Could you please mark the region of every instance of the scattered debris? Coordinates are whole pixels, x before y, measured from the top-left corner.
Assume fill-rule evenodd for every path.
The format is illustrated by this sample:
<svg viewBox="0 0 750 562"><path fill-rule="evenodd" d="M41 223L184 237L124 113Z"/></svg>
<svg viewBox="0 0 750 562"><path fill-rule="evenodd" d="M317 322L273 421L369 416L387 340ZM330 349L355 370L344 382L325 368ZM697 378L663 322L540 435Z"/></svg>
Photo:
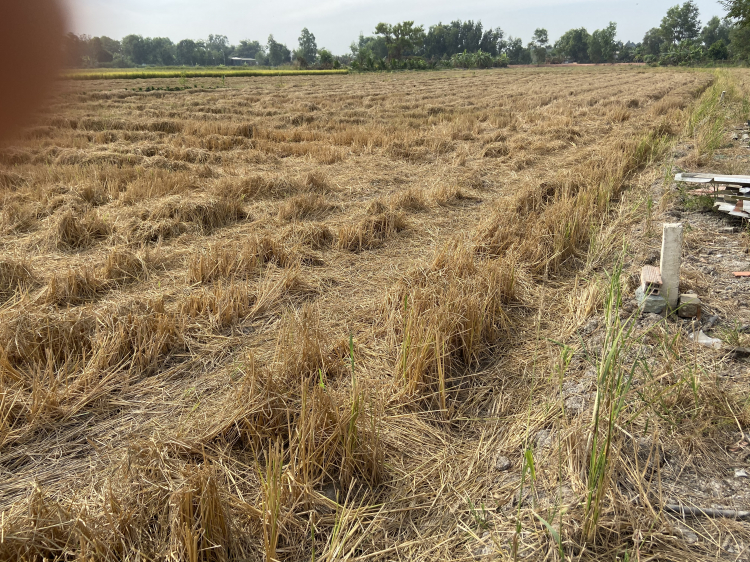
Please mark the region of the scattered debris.
<svg viewBox="0 0 750 562"><path fill-rule="evenodd" d="M734 477L737 478L745 478L749 477L748 473L745 469L741 469L735 468L734 473Z"/></svg>
<svg viewBox="0 0 750 562"><path fill-rule="evenodd" d="M720 319L718 315L713 315L706 321L704 325L704 329L707 330L711 329Z"/></svg>
<svg viewBox="0 0 750 562"><path fill-rule="evenodd" d="M660 444L647 437L642 437L634 439L634 447L637 458L639 462L639 470L648 469L653 470L664 465L666 461L666 456L664 451Z"/></svg>
<svg viewBox="0 0 750 562"><path fill-rule="evenodd" d="M491 534L487 531L485 531L479 540L479 544L475 546L472 550L472 554L475 559L484 559L489 556L493 555L495 552L495 548L494 543L491 538Z"/></svg>
<svg viewBox="0 0 750 562"><path fill-rule="evenodd" d="M698 535L691 529L685 525L679 522L674 522L673 527L676 535L680 536L687 544L695 544L698 540Z"/></svg>
<svg viewBox="0 0 750 562"><path fill-rule="evenodd" d="M510 459L503 455L497 455L495 462L495 467L498 471L502 472L506 471L510 469L512 465Z"/></svg>
<svg viewBox="0 0 750 562"><path fill-rule="evenodd" d="M685 506L677 504L665 504L664 507L667 512L675 513L683 517L688 516L696 516L719 517L734 519L750 519L750 511L739 510L728 508L712 508L692 506Z"/></svg>
<svg viewBox="0 0 750 562"><path fill-rule="evenodd" d="M689 334L689 339L697 341L698 344L702 345L716 349L721 349L721 340L707 336L701 329L697 334L697 338L695 334Z"/></svg>
<svg viewBox="0 0 750 562"><path fill-rule="evenodd" d="M696 293L686 293L679 296L678 316L685 318L689 318L700 317L701 307L701 302Z"/></svg>
<svg viewBox="0 0 750 562"><path fill-rule="evenodd" d="M737 434L741 437L736 443L728 447L729 452L739 452L746 448L750 443L750 436L746 434L742 433L743 434Z"/></svg>
<svg viewBox="0 0 750 562"><path fill-rule="evenodd" d="M750 357L750 348L744 347L735 347L729 351L729 355L733 358L743 358Z"/></svg>
<svg viewBox="0 0 750 562"><path fill-rule="evenodd" d="M536 447L542 449L551 448L554 444L556 439L556 435L554 431L548 429L544 429L537 432L535 437Z"/></svg>
<svg viewBox="0 0 750 562"><path fill-rule="evenodd" d="M750 176L740 175L725 175L702 173L677 173L674 181L707 185L711 188L696 189L691 192L696 195L705 195L715 198L714 207L722 212L745 219L750 219ZM744 141L749 134L743 134Z"/></svg>

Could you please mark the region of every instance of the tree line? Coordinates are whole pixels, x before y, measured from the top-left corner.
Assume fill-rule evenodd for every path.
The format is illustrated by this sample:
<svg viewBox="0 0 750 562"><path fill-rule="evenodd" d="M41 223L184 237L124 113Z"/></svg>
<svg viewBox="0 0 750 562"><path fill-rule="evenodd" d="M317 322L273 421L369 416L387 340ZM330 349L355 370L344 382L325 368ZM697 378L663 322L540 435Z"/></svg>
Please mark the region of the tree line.
<svg viewBox="0 0 750 562"><path fill-rule="evenodd" d="M379 70L413 68L506 66L510 64L646 62L655 65L681 65L717 61L748 61L750 57L750 0L721 0L728 13L724 19L715 16L702 26L695 0L689 0L668 9L659 26L649 29L639 43L618 41L616 22L590 33L584 27L568 30L552 43L545 28L537 28L526 45L520 37L506 36L500 27L484 27L481 21L455 21L433 25L427 29L411 20L394 24L379 23L371 35L360 34L358 40L351 43L350 52L335 57L327 48L318 48L314 34L304 27L299 37L297 48L291 49L270 35L264 45L257 40L243 40L233 46L225 35L211 35L205 40L184 39L174 44L169 38L129 35L118 41L105 36L97 37L68 34L65 46L68 66L75 67L192 66L217 66L230 64L233 57L253 59L261 66L293 65L304 68L337 68L348 65L357 70Z"/></svg>
<svg viewBox="0 0 750 562"><path fill-rule="evenodd" d="M117 40L105 36L95 37L70 33L65 38L64 48L67 65L72 68L87 68L102 67L126 68L138 66L216 66L229 65L233 57L255 60L258 65L275 67L293 63L304 68L338 68L341 63L330 51L324 48L318 49L315 36L305 27L298 40L300 44L296 50L290 50L286 45L275 40L270 34L265 45L256 40L243 40L233 46L225 35L209 35L207 40L184 39L176 43L165 37L144 37L132 34Z"/></svg>

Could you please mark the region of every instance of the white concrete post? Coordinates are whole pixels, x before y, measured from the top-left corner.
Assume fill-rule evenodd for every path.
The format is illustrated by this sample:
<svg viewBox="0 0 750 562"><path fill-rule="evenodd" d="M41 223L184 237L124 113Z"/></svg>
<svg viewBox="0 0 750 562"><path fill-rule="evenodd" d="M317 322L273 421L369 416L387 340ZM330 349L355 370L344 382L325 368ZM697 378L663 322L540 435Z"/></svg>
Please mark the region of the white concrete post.
<svg viewBox="0 0 750 562"><path fill-rule="evenodd" d="M661 251L660 268L663 283L662 286L661 294L667 301L669 310L673 310L677 308L679 293L680 270L681 266L682 241L683 225L680 223L665 223L663 226L663 235Z"/></svg>

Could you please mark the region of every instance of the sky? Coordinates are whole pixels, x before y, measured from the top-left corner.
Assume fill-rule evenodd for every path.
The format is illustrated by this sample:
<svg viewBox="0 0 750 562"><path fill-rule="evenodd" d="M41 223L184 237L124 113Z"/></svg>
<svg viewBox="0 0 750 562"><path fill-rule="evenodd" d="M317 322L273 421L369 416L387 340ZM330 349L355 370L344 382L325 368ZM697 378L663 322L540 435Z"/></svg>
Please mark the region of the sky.
<svg viewBox="0 0 750 562"><path fill-rule="evenodd" d="M501 27L507 36L521 37L525 43L529 41L534 30L539 27L547 28L551 43L569 29L583 26L590 31L605 27L610 20L618 23L618 40L639 42L648 29L658 26L667 9L678 2L673 0L465 0L460 2L427 0L281 0L274 2L253 0L85 0L68 0L69 29L75 33L96 36L105 35L118 40L131 33L146 36L168 37L176 42L184 38L204 39L210 34L226 35L234 45L243 39L258 40L264 44L270 34L291 49L296 48L301 28L306 27L315 35L318 48L325 47L337 54L345 54L360 32L370 36L378 22L395 23L411 19L427 28L439 22L447 23L455 19L481 21L485 27ZM702 22L706 23L713 15L724 16L724 11L716 0L697 0Z"/></svg>

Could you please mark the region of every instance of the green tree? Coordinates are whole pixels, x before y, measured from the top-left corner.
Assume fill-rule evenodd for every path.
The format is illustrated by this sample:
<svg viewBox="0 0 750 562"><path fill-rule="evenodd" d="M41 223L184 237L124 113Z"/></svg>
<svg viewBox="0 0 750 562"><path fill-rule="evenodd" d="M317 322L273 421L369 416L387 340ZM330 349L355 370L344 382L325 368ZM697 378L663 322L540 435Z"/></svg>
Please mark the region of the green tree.
<svg viewBox="0 0 750 562"><path fill-rule="evenodd" d="M106 36L101 36L100 38L103 48L108 52L114 55L121 54L121 42L110 38Z"/></svg>
<svg viewBox="0 0 750 562"><path fill-rule="evenodd" d="M633 62L635 59L637 46L633 42L628 42L624 44L621 42L617 42L616 48L617 54L617 58L616 56L618 62Z"/></svg>
<svg viewBox="0 0 750 562"><path fill-rule="evenodd" d="M522 38L514 38L510 35L505 51L508 57L509 64L531 64L531 54L529 50L523 46Z"/></svg>
<svg viewBox="0 0 750 562"><path fill-rule="evenodd" d="M702 29L700 33L701 40L706 47L709 47L721 39L726 45L729 43L729 35L731 27L726 20L722 21L718 16L713 16Z"/></svg>
<svg viewBox="0 0 750 562"><path fill-rule="evenodd" d="M65 65L70 68L76 68L81 67L84 63L83 57L86 56L87 48L87 40L86 36L79 36L71 32L66 35L64 41L63 46Z"/></svg>
<svg viewBox="0 0 750 562"><path fill-rule="evenodd" d="M142 36L131 34L123 38L121 42L123 56L136 64L146 64L147 60L147 46Z"/></svg>
<svg viewBox="0 0 750 562"><path fill-rule="evenodd" d="M298 58L300 57L304 60L306 64L314 64L317 58L318 50L315 37L306 27L302 29L300 37L298 38L299 44L299 48L295 53Z"/></svg>
<svg viewBox="0 0 750 562"><path fill-rule="evenodd" d="M272 66L278 66L282 64L291 62L291 54L289 49L283 44L276 42L273 35L269 35L267 46L268 56L268 63Z"/></svg>
<svg viewBox="0 0 750 562"><path fill-rule="evenodd" d="M727 18L735 21L741 27L746 27L750 26L750 0L719 0L719 2L727 11Z"/></svg>
<svg viewBox="0 0 750 562"><path fill-rule="evenodd" d="M148 38L144 39L146 55L145 63L160 66L171 66L176 63L175 50L175 46L169 38L156 37L154 38Z"/></svg>
<svg viewBox="0 0 750 562"><path fill-rule="evenodd" d="M197 46L195 41L188 39L182 39L175 47L175 56L177 63L181 65L192 66L198 63L197 50Z"/></svg>
<svg viewBox="0 0 750 562"><path fill-rule="evenodd" d="M666 42L660 28L653 28L646 32L642 41L641 50L644 55L648 55L659 56L663 46Z"/></svg>
<svg viewBox="0 0 750 562"><path fill-rule="evenodd" d="M730 36L729 53L731 57L739 60L746 61L750 60L750 26L746 25L737 25L732 28L730 32Z"/></svg>
<svg viewBox="0 0 750 562"><path fill-rule="evenodd" d="M93 37L88 43L88 47L89 57L97 63L109 63L113 61L113 54L109 51L105 49L102 39L98 37Z"/></svg>
<svg viewBox="0 0 750 562"><path fill-rule="evenodd" d="M332 68L334 61L334 57L332 53L328 50L322 47L318 53L321 66L325 68Z"/></svg>
<svg viewBox="0 0 750 562"><path fill-rule="evenodd" d="M535 45L545 47L548 43L548 33L546 29L542 28L537 28L534 32L532 37L532 41Z"/></svg>
<svg viewBox="0 0 750 562"><path fill-rule="evenodd" d="M610 62L614 62L616 54L617 48L615 40L617 24L611 21L605 29L593 31L589 41L589 48L588 52L590 60L595 63Z"/></svg>
<svg viewBox="0 0 750 562"><path fill-rule="evenodd" d="M547 56L548 32L543 28L537 28L532 36L532 39L528 47L531 53L532 62L536 64L542 64L546 62Z"/></svg>
<svg viewBox="0 0 750 562"><path fill-rule="evenodd" d="M729 53L728 48L723 39L719 39L719 40L713 43L708 49L707 53L709 57L713 60L725 60L729 58Z"/></svg>
<svg viewBox="0 0 750 562"><path fill-rule="evenodd" d="M234 49L233 48L225 35L218 35L210 34L206 43L206 47L209 53L210 61L213 64L225 64L230 57Z"/></svg>
<svg viewBox="0 0 750 562"><path fill-rule="evenodd" d="M660 28L663 36L670 44L675 45L685 40L693 40L698 38L700 33L699 9L693 0L687 0L682 6L676 5L668 9L667 13L662 20Z"/></svg>
<svg viewBox="0 0 750 562"><path fill-rule="evenodd" d="M423 26L414 26L414 21L406 21L393 25L382 23L376 24L375 33L383 37L387 46L389 59L401 60L404 55L422 45L425 37Z"/></svg>
<svg viewBox="0 0 750 562"><path fill-rule="evenodd" d="M589 61L588 54L588 46L590 35L584 27L576 29L572 29L564 33L556 42L554 46L559 55L565 59L580 63L585 63Z"/></svg>
<svg viewBox="0 0 750 562"><path fill-rule="evenodd" d="M257 60L264 58L265 52L265 47L256 40L252 41L248 40L241 40L234 50L234 56L245 58L253 58Z"/></svg>

